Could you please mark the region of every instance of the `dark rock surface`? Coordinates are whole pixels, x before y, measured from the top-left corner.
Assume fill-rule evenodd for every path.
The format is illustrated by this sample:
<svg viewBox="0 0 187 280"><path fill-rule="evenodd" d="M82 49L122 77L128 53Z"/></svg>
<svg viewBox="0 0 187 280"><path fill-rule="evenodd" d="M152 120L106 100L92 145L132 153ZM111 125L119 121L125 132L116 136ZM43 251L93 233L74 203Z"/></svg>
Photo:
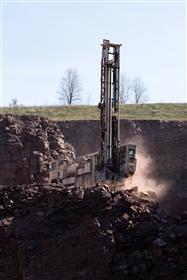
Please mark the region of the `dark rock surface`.
<svg viewBox="0 0 187 280"><path fill-rule="evenodd" d="M174 193L174 198L179 198L178 204L183 205L178 216L170 216L161 209L153 192L145 193L138 193L135 188L131 190L120 190L110 189L106 186L99 186L92 188L65 188L57 184L50 185L42 184L48 180L46 167L49 160L59 158L73 161L74 153L72 146L64 142L64 134L68 142L74 145L78 155L96 151L99 146L99 122L95 121L60 122L61 131L58 125L44 118L26 116L20 117L8 115L0 117L0 184L7 186L0 186L0 280L122 280L187 280L187 212L185 212L187 195L187 122L133 121L121 121L121 143L132 142L137 144L138 155L144 152L151 162L149 175L161 180L172 180L173 184L171 189L163 197L162 204L168 203L170 194ZM40 167L36 177L39 184L31 184L33 179L31 171L36 158ZM172 199L172 204L176 205L176 201Z"/></svg>
<svg viewBox="0 0 187 280"><path fill-rule="evenodd" d="M72 146L64 142L64 137L57 124L43 117L27 116L0 115L0 184L15 184L32 183L33 181L40 182L48 182L49 175L47 166L49 161L55 159L65 159L70 161L73 160L74 154L74 150Z"/></svg>
<svg viewBox="0 0 187 280"><path fill-rule="evenodd" d="M7 280L82 280L117 280L121 279L138 280L155 280L159 279L180 280L185 280L187 276L187 212L182 213L177 217L169 217L160 209L153 193L138 193L134 190L109 190L107 186L98 186L90 189L86 188L65 188L54 185L1 186L0 191L0 280Z"/></svg>

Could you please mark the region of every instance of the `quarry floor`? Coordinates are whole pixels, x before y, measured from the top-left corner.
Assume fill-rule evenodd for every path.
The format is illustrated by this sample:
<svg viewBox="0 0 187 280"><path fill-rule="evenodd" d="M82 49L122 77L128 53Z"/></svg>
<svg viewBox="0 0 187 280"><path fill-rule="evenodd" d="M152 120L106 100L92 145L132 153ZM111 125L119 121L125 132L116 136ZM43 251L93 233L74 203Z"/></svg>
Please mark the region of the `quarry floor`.
<svg viewBox="0 0 187 280"><path fill-rule="evenodd" d="M153 192L143 193L132 190L110 190L106 185L89 188L65 188L54 183L53 185L9 186L1 187L0 192L1 217L0 224L0 279L13 280L35 279L40 280L73 280L77 279L94 280L145 279L150 280L155 279L185 280L187 276L187 212L183 212L175 217L171 217L160 208Z"/></svg>

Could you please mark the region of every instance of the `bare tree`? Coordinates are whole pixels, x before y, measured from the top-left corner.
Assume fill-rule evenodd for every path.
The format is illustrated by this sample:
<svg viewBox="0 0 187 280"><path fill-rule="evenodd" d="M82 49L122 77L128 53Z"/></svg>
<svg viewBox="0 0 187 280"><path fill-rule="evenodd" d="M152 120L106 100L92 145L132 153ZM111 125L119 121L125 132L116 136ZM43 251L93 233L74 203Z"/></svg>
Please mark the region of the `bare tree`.
<svg viewBox="0 0 187 280"><path fill-rule="evenodd" d="M120 103L122 104L127 103L128 100L130 100L131 86L131 82L127 75L128 74L123 74L121 75L120 88Z"/></svg>
<svg viewBox="0 0 187 280"><path fill-rule="evenodd" d="M81 86L80 77L79 73L74 69L67 69L60 83L60 87L59 94L60 95L59 99L63 102L69 105L71 105L76 102L80 100L80 94L82 90Z"/></svg>
<svg viewBox="0 0 187 280"><path fill-rule="evenodd" d="M132 81L132 85L131 88L132 92L131 97L133 102L137 104L139 103L143 103L147 101L148 101L148 96L144 93L148 90L147 89L144 84L145 83L141 80L142 79L137 77Z"/></svg>
<svg viewBox="0 0 187 280"><path fill-rule="evenodd" d="M14 107L14 108L18 106L18 102L17 98L12 98L11 103L9 105L10 107Z"/></svg>

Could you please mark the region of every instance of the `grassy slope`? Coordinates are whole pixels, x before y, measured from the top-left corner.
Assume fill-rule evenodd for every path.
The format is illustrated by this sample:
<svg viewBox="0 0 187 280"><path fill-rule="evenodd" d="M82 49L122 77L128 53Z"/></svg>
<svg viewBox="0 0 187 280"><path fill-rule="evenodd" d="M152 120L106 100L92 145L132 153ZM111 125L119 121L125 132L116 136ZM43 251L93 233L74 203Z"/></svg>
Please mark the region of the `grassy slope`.
<svg viewBox="0 0 187 280"><path fill-rule="evenodd" d="M2 108L2 113L10 113L22 115L23 114L28 114L44 116L49 118L53 120L91 120L99 119L99 109L95 106L80 105L78 106L46 106L30 107L6 108ZM121 105L121 119L125 118L128 119L141 119L164 120L187 120L187 104L178 103L161 103L159 104L133 104Z"/></svg>

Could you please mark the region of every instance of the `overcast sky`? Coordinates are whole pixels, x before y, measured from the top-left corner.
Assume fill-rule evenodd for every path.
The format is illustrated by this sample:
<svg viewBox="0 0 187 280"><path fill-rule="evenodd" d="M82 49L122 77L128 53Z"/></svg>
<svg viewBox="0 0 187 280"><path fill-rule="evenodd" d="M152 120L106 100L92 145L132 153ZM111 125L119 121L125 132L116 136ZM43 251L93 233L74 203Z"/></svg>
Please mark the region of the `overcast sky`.
<svg viewBox="0 0 187 280"><path fill-rule="evenodd" d="M148 89L149 102L186 102L185 83L185 10L184 3L54 3L18 3L2 3L2 38L3 54L2 75L3 79L2 90L2 103L5 107L10 103L12 98L17 98L19 103L25 105L48 105L59 104L57 93L60 79L67 68L76 68L80 74L83 88L82 103L98 104L100 93L100 73L101 45L103 37L113 42L124 44L121 48L121 72L127 73L130 78L141 77Z"/></svg>

